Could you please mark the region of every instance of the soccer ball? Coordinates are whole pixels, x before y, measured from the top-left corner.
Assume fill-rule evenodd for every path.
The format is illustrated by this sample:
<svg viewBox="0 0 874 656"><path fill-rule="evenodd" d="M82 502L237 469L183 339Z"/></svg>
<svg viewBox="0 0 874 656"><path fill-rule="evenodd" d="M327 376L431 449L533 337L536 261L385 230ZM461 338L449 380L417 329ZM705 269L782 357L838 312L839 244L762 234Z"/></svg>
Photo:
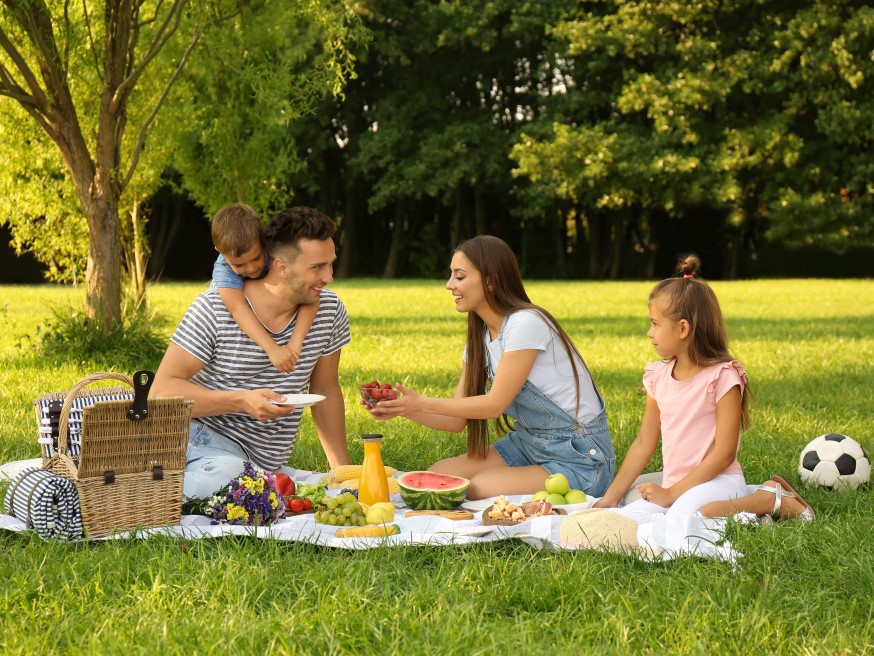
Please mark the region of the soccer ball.
<svg viewBox="0 0 874 656"><path fill-rule="evenodd" d="M849 488L855 489L869 482L871 470L870 461L863 447L853 439L843 434L826 434L815 438L804 447L799 458L798 472L803 483L834 489Z"/></svg>

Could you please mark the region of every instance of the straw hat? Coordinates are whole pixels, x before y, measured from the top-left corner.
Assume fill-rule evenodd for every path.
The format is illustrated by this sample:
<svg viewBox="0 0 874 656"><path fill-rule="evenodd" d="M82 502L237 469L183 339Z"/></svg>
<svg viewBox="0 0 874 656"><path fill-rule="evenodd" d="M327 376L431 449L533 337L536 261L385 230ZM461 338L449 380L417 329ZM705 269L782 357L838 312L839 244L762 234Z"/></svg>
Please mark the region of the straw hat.
<svg viewBox="0 0 874 656"><path fill-rule="evenodd" d="M609 509L591 508L568 516L560 525L560 545L568 549L588 549L627 552L637 551L639 547L637 536L638 524L632 519Z"/></svg>
<svg viewBox="0 0 874 656"><path fill-rule="evenodd" d="M640 475L631 485L629 489L623 497L619 504L621 506L627 505L641 498L641 494L637 489L637 485L644 483L654 483L661 486L663 479L663 472L659 471Z"/></svg>

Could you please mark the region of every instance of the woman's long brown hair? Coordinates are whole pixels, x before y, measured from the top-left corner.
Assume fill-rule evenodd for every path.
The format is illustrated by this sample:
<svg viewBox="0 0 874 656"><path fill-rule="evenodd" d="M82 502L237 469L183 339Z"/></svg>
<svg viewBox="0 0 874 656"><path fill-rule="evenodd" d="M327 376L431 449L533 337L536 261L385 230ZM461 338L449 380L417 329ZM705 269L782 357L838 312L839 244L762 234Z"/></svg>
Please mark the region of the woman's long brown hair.
<svg viewBox="0 0 874 656"><path fill-rule="evenodd" d="M511 248L502 240L493 236L481 235L460 243L456 251L464 254L481 275L484 294L490 309L503 316L507 316L519 310L534 310L544 317L557 333L568 355L574 373L577 402L579 406L579 377L576 359L583 361L579 352L568 335L549 312L531 302L525 290L517 260ZM467 329L467 353L464 394L469 397L485 394L487 376L485 360L485 322L475 313L469 311ZM467 421L468 455L485 458L489 445L487 420L480 419ZM495 421L499 433L510 429L508 416L504 414Z"/></svg>

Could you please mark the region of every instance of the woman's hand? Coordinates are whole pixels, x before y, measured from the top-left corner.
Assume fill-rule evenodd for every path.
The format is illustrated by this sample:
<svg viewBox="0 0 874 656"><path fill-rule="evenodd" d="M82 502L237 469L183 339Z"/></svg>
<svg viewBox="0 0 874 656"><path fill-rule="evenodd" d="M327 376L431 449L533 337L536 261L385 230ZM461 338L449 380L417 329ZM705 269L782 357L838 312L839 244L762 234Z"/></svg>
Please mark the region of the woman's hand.
<svg viewBox="0 0 874 656"><path fill-rule="evenodd" d="M596 503L592 505L592 508L616 508L620 506L617 500L612 500L606 497L603 497L596 502Z"/></svg>
<svg viewBox="0 0 874 656"><path fill-rule="evenodd" d="M666 508L671 506L674 501L673 496L669 489L664 488L654 483L642 483L636 487L643 499L655 504Z"/></svg>
<svg viewBox="0 0 874 656"><path fill-rule="evenodd" d="M413 390L396 383L394 388L401 393L400 398L393 400L387 400L379 401L371 407L366 408L373 418L379 420L387 420L399 416L404 417L408 417L417 411L417 406L421 404L421 400L424 398Z"/></svg>

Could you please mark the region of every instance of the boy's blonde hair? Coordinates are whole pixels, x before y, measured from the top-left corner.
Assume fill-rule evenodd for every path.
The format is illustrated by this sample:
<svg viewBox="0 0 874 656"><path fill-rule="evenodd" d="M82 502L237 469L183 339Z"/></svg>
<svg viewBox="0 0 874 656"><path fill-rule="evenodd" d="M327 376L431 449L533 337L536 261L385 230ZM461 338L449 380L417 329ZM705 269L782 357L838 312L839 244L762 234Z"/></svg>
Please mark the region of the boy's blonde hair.
<svg viewBox="0 0 874 656"><path fill-rule="evenodd" d="M257 244L263 244L262 223L255 210L246 204L238 203L225 207L217 212L212 222L211 229L211 235L215 248L219 253L233 257L238 257L248 252Z"/></svg>

